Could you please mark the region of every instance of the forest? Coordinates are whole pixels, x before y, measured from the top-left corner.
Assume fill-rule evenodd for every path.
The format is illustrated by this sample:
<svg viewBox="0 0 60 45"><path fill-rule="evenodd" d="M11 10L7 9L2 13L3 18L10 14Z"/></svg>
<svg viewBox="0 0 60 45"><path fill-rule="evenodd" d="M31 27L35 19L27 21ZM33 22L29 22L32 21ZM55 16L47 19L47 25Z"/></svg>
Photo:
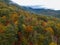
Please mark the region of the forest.
<svg viewBox="0 0 60 45"><path fill-rule="evenodd" d="M40 15L32 13L29 12L22 9L21 7L14 3L9 0L0 0L0 45L60 45L60 19L55 17L50 16Z"/></svg>

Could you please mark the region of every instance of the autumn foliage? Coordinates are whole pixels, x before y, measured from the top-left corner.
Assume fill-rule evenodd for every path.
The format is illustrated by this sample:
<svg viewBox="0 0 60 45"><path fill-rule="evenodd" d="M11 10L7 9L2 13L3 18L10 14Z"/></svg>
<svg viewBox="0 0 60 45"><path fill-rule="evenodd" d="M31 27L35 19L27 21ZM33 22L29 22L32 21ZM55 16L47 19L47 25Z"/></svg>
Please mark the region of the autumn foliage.
<svg viewBox="0 0 60 45"><path fill-rule="evenodd" d="M44 16L36 14L32 13L29 12L22 9L21 7L14 4L8 4L4 2L2 2L2 0L0 2L0 45L60 45L59 41L60 43L60 22L59 18L55 18L55 17L52 18L48 16L45 16L43 15Z"/></svg>

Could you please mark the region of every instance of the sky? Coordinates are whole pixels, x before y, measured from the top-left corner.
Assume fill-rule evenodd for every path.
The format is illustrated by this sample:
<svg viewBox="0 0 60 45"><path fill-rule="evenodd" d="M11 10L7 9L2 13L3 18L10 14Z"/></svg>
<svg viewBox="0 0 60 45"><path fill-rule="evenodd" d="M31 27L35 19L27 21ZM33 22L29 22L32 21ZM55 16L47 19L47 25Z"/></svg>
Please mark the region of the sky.
<svg viewBox="0 0 60 45"><path fill-rule="evenodd" d="M36 8L42 7L45 8L49 9L60 10L60 0L11 0L18 4L22 6L32 6Z"/></svg>

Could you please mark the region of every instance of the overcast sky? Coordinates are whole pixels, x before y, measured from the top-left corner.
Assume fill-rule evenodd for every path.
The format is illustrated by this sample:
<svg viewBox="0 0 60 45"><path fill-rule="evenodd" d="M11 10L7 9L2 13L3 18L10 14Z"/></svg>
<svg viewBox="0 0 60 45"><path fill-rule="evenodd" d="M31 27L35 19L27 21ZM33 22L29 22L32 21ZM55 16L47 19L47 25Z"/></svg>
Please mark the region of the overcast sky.
<svg viewBox="0 0 60 45"><path fill-rule="evenodd" d="M45 8L55 9L56 10L60 10L60 0L11 0L13 1L19 4L19 5L26 6L35 6L40 7L41 6Z"/></svg>

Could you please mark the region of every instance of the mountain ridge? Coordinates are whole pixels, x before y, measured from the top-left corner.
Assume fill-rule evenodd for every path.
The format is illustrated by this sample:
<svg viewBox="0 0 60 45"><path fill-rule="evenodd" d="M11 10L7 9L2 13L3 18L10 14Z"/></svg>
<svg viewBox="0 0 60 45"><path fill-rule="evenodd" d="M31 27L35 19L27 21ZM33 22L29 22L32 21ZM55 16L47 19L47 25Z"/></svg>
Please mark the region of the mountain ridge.
<svg viewBox="0 0 60 45"><path fill-rule="evenodd" d="M27 6L21 6L23 10L24 10L28 11L32 13L45 15L50 16L50 15L54 17L59 17L60 19L60 10L55 10L42 8L35 8L37 9Z"/></svg>

